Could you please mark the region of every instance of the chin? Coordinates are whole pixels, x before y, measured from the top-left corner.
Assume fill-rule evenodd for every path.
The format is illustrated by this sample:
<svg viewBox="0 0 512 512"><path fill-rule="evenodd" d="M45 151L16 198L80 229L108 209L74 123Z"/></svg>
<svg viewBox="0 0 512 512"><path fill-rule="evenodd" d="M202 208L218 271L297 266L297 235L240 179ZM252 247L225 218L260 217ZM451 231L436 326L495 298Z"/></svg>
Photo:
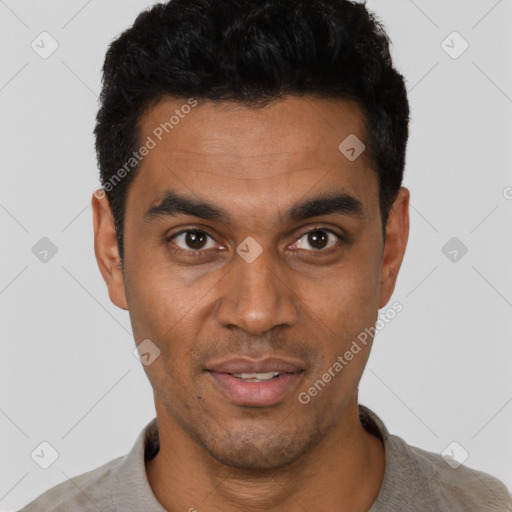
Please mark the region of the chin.
<svg viewBox="0 0 512 512"><path fill-rule="evenodd" d="M248 432L227 434L221 439L214 440L210 438L203 445L213 458L224 465L243 470L252 471L275 470L291 464L297 460L316 444L322 437L318 431L314 431L308 436L303 433L277 433L271 434Z"/></svg>

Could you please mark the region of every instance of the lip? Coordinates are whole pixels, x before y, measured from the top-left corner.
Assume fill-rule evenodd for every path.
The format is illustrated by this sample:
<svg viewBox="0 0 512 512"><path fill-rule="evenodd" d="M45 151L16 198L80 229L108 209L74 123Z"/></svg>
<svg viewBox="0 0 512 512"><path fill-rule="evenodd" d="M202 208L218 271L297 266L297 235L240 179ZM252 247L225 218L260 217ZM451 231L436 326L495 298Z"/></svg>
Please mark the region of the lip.
<svg viewBox="0 0 512 512"><path fill-rule="evenodd" d="M276 358L268 358L260 360L253 360L242 358L238 358L211 364L205 372L211 377L222 394L231 402L238 405L256 407L267 407L277 404L289 395L296 389L303 377L304 371L304 363ZM266 373L268 372L280 372L279 376L264 382L247 382L232 375L243 373Z"/></svg>
<svg viewBox="0 0 512 512"><path fill-rule="evenodd" d="M247 373L264 373L268 372L293 373L297 373L303 371L305 365L299 361L288 360L274 357L256 360L245 358L235 358L223 361L211 363L208 367L207 371L218 373L230 374Z"/></svg>
<svg viewBox="0 0 512 512"><path fill-rule="evenodd" d="M228 373L207 372L213 379L224 396L230 401L238 405L257 407L266 407L274 405L281 401L295 389L302 378L304 372L292 373L282 373L280 376L264 382L247 382Z"/></svg>

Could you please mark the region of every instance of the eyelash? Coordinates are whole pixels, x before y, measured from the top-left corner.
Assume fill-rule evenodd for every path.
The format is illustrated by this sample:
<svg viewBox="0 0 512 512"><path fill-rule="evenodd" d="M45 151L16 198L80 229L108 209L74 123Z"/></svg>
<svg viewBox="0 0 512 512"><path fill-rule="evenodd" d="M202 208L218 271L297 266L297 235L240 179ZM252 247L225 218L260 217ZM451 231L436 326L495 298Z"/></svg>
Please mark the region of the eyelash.
<svg viewBox="0 0 512 512"><path fill-rule="evenodd" d="M297 238L294 243L296 242L305 236L320 231L333 234L337 238L339 242L346 242L345 237L330 228L323 226L315 226L314 228L304 233ZM185 229L164 238L167 244L180 235L193 232L198 233L202 233L215 240L207 231L201 229L189 228L190 229ZM208 255L211 249L205 250L186 250L178 247L174 247L171 249L175 252L184 253L196 257ZM336 247L331 247L327 249L307 250L305 251L312 253L312 252L316 253L327 254L331 252Z"/></svg>

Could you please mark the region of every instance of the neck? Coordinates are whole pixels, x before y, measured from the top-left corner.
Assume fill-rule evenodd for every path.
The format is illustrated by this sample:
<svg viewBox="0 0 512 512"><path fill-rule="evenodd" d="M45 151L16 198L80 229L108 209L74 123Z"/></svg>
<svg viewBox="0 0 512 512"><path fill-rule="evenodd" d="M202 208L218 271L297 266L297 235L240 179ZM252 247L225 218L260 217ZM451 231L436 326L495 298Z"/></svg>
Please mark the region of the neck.
<svg viewBox="0 0 512 512"><path fill-rule="evenodd" d="M205 449L192 439L157 405L160 446L158 454L145 464L148 480L155 496L165 509L171 512L182 510L202 510L232 512L243 510L250 512L275 512L285 510L292 512L311 510L318 512L366 512L377 497L383 478L385 465L384 448L380 440L366 431L360 423L356 397L345 409L339 421L319 443L297 460L283 467L270 470L246 470L225 465L213 458Z"/></svg>

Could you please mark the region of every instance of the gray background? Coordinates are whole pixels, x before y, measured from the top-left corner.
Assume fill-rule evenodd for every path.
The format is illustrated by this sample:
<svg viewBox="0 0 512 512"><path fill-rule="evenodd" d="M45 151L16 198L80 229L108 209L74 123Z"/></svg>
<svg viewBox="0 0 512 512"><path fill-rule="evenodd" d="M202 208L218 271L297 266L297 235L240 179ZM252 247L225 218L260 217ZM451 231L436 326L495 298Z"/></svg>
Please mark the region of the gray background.
<svg viewBox="0 0 512 512"><path fill-rule="evenodd" d="M0 0L0 47L3 51L0 72L0 219L2 244L0 274L1 348L0 375L0 508L14 511L60 481L96 467L129 451L139 431L155 415L151 387L132 351L134 346L128 314L111 304L94 258L90 195L98 184L92 133L100 84L100 70L108 43L133 22L139 11L153 3L146 0L115 1ZM512 422L511 336L512 292L512 176L512 66L512 0L375 0L367 3L383 20L392 40L395 63L407 79L412 115L405 183L411 190L411 232L409 245L393 299L403 304L403 311L379 334L361 384L361 402L377 411L392 431L414 445L440 453L455 440L470 454L466 464L495 475L512 488L512 443L509 438ZM48 469L42 469L30 455L45 440L60 454ZM50 40L38 36L45 30L58 42L58 49L45 60L31 48L32 40L50 50ZM45 236L58 248L41 262L41 247L35 245ZM470 44L466 52L454 59L464 45L455 30ZM453 236L456 245L441 250ZM469 249L462 257L461 242Z"/></svg>

